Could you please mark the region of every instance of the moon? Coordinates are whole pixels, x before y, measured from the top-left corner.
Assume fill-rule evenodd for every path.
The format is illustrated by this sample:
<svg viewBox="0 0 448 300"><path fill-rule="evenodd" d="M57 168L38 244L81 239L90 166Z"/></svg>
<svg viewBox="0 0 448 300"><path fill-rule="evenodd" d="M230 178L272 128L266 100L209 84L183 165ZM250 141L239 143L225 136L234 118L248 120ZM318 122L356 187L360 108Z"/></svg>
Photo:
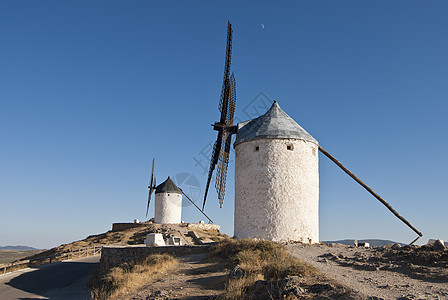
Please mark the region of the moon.
<svg viewBox="0 0 448 300"><path fill-rule="evenodd" d="M263 24L261 24L262 29L266 28L265 27L265 25Z"/></svg>

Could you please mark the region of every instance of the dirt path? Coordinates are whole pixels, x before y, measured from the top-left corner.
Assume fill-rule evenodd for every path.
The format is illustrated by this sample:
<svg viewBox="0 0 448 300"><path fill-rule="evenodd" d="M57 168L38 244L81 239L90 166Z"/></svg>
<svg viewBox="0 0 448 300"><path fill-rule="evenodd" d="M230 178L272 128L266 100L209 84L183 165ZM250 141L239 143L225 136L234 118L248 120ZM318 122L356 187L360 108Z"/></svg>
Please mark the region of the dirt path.
<svg viewBox="0 0 448 300"><path fill-rule="evenodd" d="M382 270L369 263L362 265L358 263L349 264L346 262L359 256L368 258L370 254L374 255L374 249L358 248L343 246L331 247L327 245L318 245L314 246L306 245L288 245L288 251L297 257L317 267L323 274L352 289L367 299L398 299L448 299L448 282L439 280L435 280L431 281L412 278L406 274L398 271Z"/></svg>
<svg viewBox="0 0 448 300"><path fill-rule="evenodd" d="M226 277L229 271L225 266L215 261L208 260L205 253L203 254L198 254L176 257L179 262L175 270L158 278L132 295L126 295L120 299L129 299L138 300L143 299L147 300L152 299L206 299L221 294L224 289L224 285Z"/></svg>

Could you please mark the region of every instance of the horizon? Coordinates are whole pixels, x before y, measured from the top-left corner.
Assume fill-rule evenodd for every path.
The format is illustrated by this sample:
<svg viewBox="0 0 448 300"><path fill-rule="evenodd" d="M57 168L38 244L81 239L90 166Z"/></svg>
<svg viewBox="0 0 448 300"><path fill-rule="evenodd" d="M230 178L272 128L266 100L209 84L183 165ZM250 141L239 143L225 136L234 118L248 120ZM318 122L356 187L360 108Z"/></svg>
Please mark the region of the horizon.
<svg viewBox="0 0 448 300"><path fill-rule="evenodd" d="M354 240L363 241L367 240L374 241L378 241L391 242L401 244L406 244L400 242L388 240L378 239L343 239L339 240L334 240L319 241L323 243L336 242L350 241ZM6 245L4 246L0 245L0 251L1 250L8 250L6 249L1 249L1 248L12 247L24 247L37 250L47 250L50 248L44 248L46 249L40 248L35 248L30 246L24 245ZM14 250L17 251L21 251L19 250ZM446 243L448 242L443 241Z"/></svg>
<svg viewBox="0 0 448 300"><path fill-rule="evenodd" d="M169 176L201 206L215 132L210 125L219 119L218 106L224 68L227 20L233 25L232 69L236 76L237 95L235 123L263 115L275 99L286 113L308 132L330 153L376 192L424 235L416 244L424 244L430 239L448 240L446 212L448 208L444 189L448 160L444 152L447 147L448 51L448 3L441 1L423 2L410 0L381 2L327 1L273 3L265 1L250 3L229 2L227 6L201 1L193 4L177 3L63 1L25 2L4 1L0 5L1 44L0 49L0 126L0 204L0 243L6 245L21 244L41 249L47 249L110 230L113 222L146 221L154 216L153 198L149 213L145 218L149 178L153 156L157 181L161 183ZM380 203L324 156L319 154L320 193L319 222L320 240L383 239L409 244L417 236ZM219 208L214 182L210 185L205 212L228 235L233 236L234 160L232 147L223 209ZM196 223L204 217L185 201L182 220Z"/></svg>

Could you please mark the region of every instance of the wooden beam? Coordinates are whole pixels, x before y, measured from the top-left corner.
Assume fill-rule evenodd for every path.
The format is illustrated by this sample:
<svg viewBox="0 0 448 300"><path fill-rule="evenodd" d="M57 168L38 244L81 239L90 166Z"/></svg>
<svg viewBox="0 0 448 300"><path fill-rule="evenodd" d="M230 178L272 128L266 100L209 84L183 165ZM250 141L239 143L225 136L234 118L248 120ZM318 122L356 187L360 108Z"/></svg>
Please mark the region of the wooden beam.
<svg viewBox="0 0 448 300"><path fill-rule="evenodd" d="M390 205L368 186L357 177L343 165L335 158L319 145L319 149L321 153L322 153L326 156L338 166L347 174L353 179L361 185L365 189L377 199L390 211L398 218L409 227L416 233L421 237L422 237L422 233L418 230L408 221L402 216L394 209ZM418 238L411 243L411 244L415 242Z"/></svg>

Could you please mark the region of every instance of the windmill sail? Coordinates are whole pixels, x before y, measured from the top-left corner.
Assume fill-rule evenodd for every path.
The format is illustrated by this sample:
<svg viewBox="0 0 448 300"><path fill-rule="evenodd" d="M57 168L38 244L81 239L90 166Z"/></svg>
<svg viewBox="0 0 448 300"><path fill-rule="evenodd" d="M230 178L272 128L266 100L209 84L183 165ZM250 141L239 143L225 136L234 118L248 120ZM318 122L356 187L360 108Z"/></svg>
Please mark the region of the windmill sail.
<svg viewBox="0 0 448 300"><path fill-rule="evenodd" d="M152 164L152 168L151 172L149 185L148 188L149 188L147 205L146 212L146 216L147 216L149 211L150 201L152 194L156 187L156 180L154 174L154 168L155 158L153 158Z"/></svg>
<svg viewBox="0 0 448 300"><path fill-rule="evenodd" d="M219 104L220 117L220 121L214 123L214 130L218 131L217 139L214 144L210 164L204 197L203 208L204 210L210 183L216 165L218 165L216 175L215 187L218 193L219 204L222 206L225 194L225 188L231 141L231 136L235 131L235 126L233 126L233 122L236 100L236 87L234 73L229 79L230 70L232 47L232 41L233 33L231 24L228 22L225 65L223 82Z"/></svg>

